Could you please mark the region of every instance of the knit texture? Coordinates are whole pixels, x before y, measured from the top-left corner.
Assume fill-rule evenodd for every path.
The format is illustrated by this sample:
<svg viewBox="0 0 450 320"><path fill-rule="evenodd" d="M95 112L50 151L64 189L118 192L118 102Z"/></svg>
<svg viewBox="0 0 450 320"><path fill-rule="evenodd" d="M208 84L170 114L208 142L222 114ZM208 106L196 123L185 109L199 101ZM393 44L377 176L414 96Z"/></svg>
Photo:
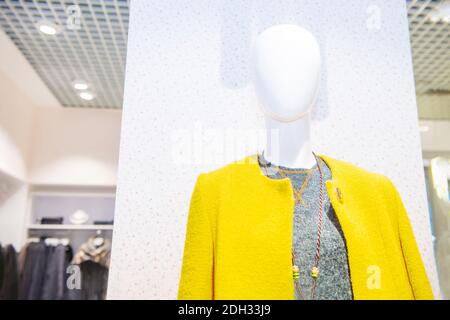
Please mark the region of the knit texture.
<svg viewBox="0 0 450 320"><path fill-rule="evenodd" d="M217 170L199 176L192 197L188 217L181 275L178 295L178 299L293 299L292 263L291 258L294 202L292 185L288 179L271 179L264 175L255 156L250 156ZM368 172L345 162L322 156L331 171L332 179L326 182L327 191L346 240L351 283L354 299L433 299L433 294L414 237L408 217L399 195L392 183L384 176Z"/></svg>
<svg viewBox="0 0 450 320"><path fill-rule="evenodd" d="M303 300L311 299L313 280L311 276L311 269L314 265L317 243L317 237L320 205L319 201L320 187L320 173L316 164L312 169L291 168L271 165L261 154L258 158L260 166L265 175L273 179L289 178L294 189L299 192L299 198L294 207L293 230L293 237L292 246L295 253L295 263L299 268L300 277L297 281L299 290L294 290L296 299ZM323 176L323 221L321 231L319 268L320 274L316 281L316 286L314 299L325 300L347 300L352 299L352 292L349 272L346 246L341 227L332 206L324 183L331 179L331 171L322 159L318 159Z"/></svg>

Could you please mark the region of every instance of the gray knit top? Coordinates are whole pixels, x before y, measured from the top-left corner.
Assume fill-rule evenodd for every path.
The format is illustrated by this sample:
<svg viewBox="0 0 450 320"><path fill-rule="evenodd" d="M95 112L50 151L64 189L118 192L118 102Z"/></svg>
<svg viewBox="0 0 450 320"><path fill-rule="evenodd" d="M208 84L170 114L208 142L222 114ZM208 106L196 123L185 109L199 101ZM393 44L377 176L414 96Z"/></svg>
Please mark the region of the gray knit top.
<svg viewBox="0 0 450 320"><path fill-rule="evenodd" d="M295 255L295 263L299 268L300 275L298 281L300 291L294 288L295 299L311 299L311 290L312 284L311 269L314 265L316 248L319 212L320 207L319 203L320 175L317 165L310 169L295 169L272 165L260 154L259 164L264 173L269 177L275 179L289 178L294 189L300 191L301 195L294 208L293 221L293 239L292 244ZM347 251L343 233L331 203L324 182L331 179L331 171L322 159L318 160L323 172L324 210L321 238L319 268L320 272L317 280L314 299L323 299L327 300L334 299L348 300L353 298L348 263ZM278 168L284 172L284 177Z"/></svg>

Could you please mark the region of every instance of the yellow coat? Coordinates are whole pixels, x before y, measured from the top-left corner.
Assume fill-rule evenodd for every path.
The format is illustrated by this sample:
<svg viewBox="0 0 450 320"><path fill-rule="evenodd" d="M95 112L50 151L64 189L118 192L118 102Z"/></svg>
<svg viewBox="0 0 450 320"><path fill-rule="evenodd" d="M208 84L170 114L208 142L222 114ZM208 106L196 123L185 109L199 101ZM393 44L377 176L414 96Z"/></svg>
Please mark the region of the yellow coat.
<svg viewBox="0 0 450 320"><path fill-rule="evenodd" d="M255 156L250 156L215 171L199 176L192 197L189 211L178 299L294 299L291 258L293 211L293 190L289 179L278 180L269 178L262 173ZM354 299L433 299L433 294L415 240L408 217L397 190L385 176L368 172L348 163L322 156L332 172L332 179L326 182L327 191L342 228L347 245L350 275Z"/></svg>

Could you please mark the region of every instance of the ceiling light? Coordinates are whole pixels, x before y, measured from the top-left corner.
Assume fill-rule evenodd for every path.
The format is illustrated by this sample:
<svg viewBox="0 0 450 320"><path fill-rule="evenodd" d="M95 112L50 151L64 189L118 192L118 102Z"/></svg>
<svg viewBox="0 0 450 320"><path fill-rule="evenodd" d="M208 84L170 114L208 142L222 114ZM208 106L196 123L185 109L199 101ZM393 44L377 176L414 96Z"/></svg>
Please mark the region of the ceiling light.
<svg viewBox="0 0 450 320"><path fill-rule="evenodd" d="M88 89L89 86L88 85L85 81L81 80L76 80L72 82L73 87L77 90L84 90Z"/></svg>
<svg viewBox="0 0 450 320"><path fill-rule="evenodd" d="M79 96L83 99L89 101L90 101L94 99L94 95L91 93L86 91L84 92L79 93Z"/></svg>
<svg viewBox="0 0 450 320"><path fill-rule="evenodd" d="M60 29L55 23L45 20L40 20L36 25L36 26L40 32L46 35L56 35L58 32L59 34Z"/></svg>

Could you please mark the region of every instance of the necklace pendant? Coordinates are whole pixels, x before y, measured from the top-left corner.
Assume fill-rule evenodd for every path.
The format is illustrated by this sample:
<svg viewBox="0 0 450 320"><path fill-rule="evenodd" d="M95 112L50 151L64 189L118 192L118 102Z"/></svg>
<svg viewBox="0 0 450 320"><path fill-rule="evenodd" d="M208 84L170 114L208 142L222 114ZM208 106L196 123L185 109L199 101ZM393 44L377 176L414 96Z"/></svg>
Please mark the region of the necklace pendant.
<svg viewBox="0 0 450 320"><path fill-rule="evenodd" d="M312 278L317 279L319 275L319 268L315 266L313 268L312 266L311 273Z"/></svg>
<svg viewBox="0 0 450 320"><path fill-rule="evenodd" d="M297 265L293 265L292 269L293 273L293 279L295 280L299 279L299 267Z"/></svg>

